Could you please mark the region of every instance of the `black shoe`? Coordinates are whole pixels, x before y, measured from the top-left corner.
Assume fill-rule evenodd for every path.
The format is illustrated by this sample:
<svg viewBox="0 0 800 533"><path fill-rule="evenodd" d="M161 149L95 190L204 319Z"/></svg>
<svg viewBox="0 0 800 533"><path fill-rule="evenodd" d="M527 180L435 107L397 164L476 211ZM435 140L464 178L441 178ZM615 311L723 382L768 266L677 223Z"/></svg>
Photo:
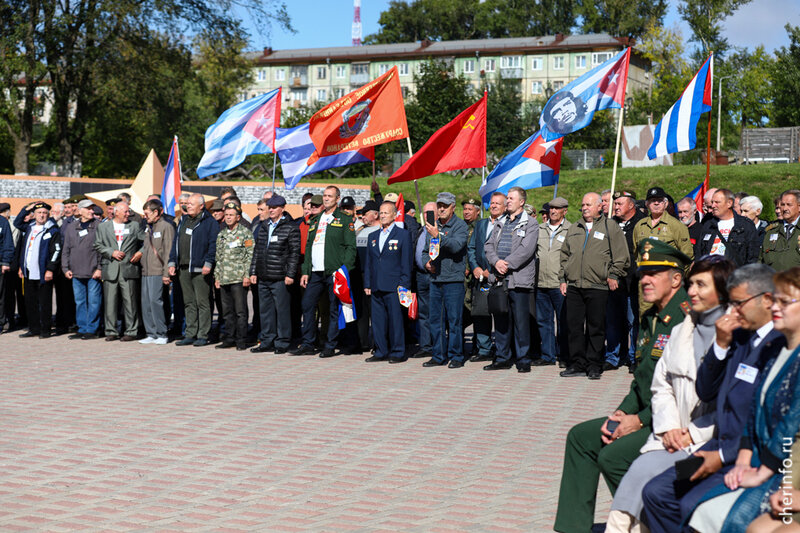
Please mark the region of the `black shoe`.
<svg viewBox="0 0 800 533"><path fill-rule="evenodd" d="M42 339L46 339L51 337L51 333L49 332L43 332L39 334L39 338Z"/></svg>
<svg viewBox="0 0 800 533"><path fill-rule="evenodd" d="M275 354L282 354L287 353L288 349L288 348L285 347L281 348L282 347L277 347L273 350Z"/></svg>
<svg viewBox="0 0 800 533"><path fill-rule="evenodd" d="M531 362L531 366L537 366L535 367L544 366L553 366L556 364L555 361L548 361L541 358L537 359L536 359Z"/></svg>
<svg viewBox="0 0 800 533"><path fill-rule="evenodd" d="M319 355L320 358L328 358L333 357L338 354L332 349L327 348L322 350L322 351Z"/></svg>
<svg viewBox="0 0 800 533"><path fill-rule="evenodd" d="M431 353L425 350L420 350L409 357L414 358L428 358L433 357Z"/></svg>
<svg viewBox="0 0 800 533"><path fill-rule="evenodd" d="M493 358L491 354L487 354L485 355L476 355L472 356L469 360L471 362L480 362L491 361Z"/></svg>
<svg viewBox="0 0 800 533"><path fill-rule="evenodd" d="M237 346L236 342L230 341L223 341L222 343L217 345L214 349L228 349Z"/></svg>
<svg viewBox="0 0 800 533"><path fill-rule="evenodd" d="M69 328L56 328L53 333L53 336L58 336L63 335L69 332Z"/></svg>
<svg viewBox="0 0 800 533"><path fill-rule="evenodd" d="M562 361L559 361L558 363L558 367L566 370L567 366L566 362Z"/></svg>
<svg viewBox="0 0 800 533"><path fill-rule="evenodd" d="M260 353L271 352L273 351L273 347L264 344L260 344L250 349L251 353Z"/></svg>
<svg viewBox="0 0 800 533"><path fill-rule="evenodd" d="M193 345L193 343L197 340L195 339L190 337L186 337L181 340L178 341L174 344L177 346L184 346Z"/></svg>
<svg viewBox="0 0 800 533"><path fill-rule="evenodd" d="M116 341L119 339L118 335L109 335L105 337L105 341L107 342L111 342Z"/></svg>
<svg viewBox="0 0 800 533"><path fill-rule="evenodd" d="M397 364L406 362L406 359L404 358L389 358L389 363L392 364Z"/></svg>
<svg viewBox="0 0 800 533"><path fill-rule="evenodd" d="M303 344L301 344L298 348L289 351L290 355L297 356L315 355L320 352L312 346Z"/></svg>
<svg viewBox="0 0 800 533"><path fill-rule="evenodd" d="M192 345L196 347L200 347L205 346L210 344L210 341L207 339L199 338L193 342Z"/></svg>
<svg viewBox="0 0 800 533"><path fill-rule="evenodd" d="M489 365L484 366L482 370L488 371L501 370L505 370L509 369L514 365L511 362L507 363L500 363L494 362Z"/></svg>
<svg viewBox="0 0 800 533"><path fill-rule="evenodd" d="M68 339L72 340L81 339L83 336L83 334L79 333L75 333L68 336Z"/></svg>
<svg viewBox="0 0 800 533"><path fill-rule="evenodd" d="M561 377L584 377L588 374L585 371L577 369L573 367L570 367L565 370L559 373Z"/></svg>
<svg viewBox="0 0 800 533"><path fill-rule="evenodd" d="M527 373L531 372L531 365L527 364L529 365L521 365L517 366L517 372L520 373Z"/></svg>
<svg viewBox="0 0 800 533"><path fill-rule="evenodd" d="M422 366L424 367L428 367L443 366L447 364L447 361L444 361L438 362L433 359L430 359L430 360L423 363Z"/></svg>
<svg viewBox="0 0 800 533"><path fill-rule="evenodd" d="M617 370L619 367L612 364L608 362L604 362L603 369L603 371L610 371Z"/></svg>
<svg viewBox="0 0 800 533"><path fill-rule="evenodd" d="M365 359L364 361L369 363L376 362L383 362L387 360L384 358L380 358L373 355Z"/></svg>
<svg viewBox="0 0 800 533"><path fill-rule="evenodd" d="M453 360L448 364L448 368L454 369L457 368L462 368L464 365L464 361L459 361Z"/></svg>
<svg viewBox="0 0 800 533"><path fill-rule="evenodd" d="M635 365L631 365L628 370L629 373L632 374L635 372L636 368L636 366Z"/></svg>
<svg viewBox="0 0 800 533"><path fill-rule="evenodd" d="M137 339L135 338L137 337L129 335L125 335L120 338L121 343L122 342L131 342Z"/></svg>
<svg viewBox="0 0 800 533"><path fill-rule="evenodd" d="M236 346L237 351L243 351L247 349L247 344L243 342L239 343L237 343Z"/></svg>
<svg viewBox="0 0 800 533"><path fill-rule="evenodd" d="M590 370L588 373L588 379L593 380L599 380L601 377L601 372L596 370Z"/></svg>
<svg viewBox="0 0 800 533"><path fill-rule="evenodd" d="M26 332L19 335L20 338L26 338L35 337L39 335L39 332L34 332L29 330L29 331Z"/></svg>
<svg viewBox="0 0 800 533"><path fill-rule="evenodd" d="M95 334L91 333L86 333L87 334L83 334L81 337L82 340L91 340L96 339L99 337Z"/></svg>

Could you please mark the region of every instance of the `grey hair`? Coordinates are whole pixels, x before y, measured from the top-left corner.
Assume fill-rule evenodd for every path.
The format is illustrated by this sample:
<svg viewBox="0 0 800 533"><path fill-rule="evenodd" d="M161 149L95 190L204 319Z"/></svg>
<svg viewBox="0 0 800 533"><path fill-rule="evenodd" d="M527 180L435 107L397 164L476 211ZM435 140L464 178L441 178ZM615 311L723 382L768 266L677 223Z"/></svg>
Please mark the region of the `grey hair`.
<svg viewBox="0 0 800 533"><path fill-rule="evenodd" d="M759 212L763 210L763 204L760 199L756 196L747 196L740 200L740 206L748 205Z"/></svg>
<svg viewBox="0 0 800 533"><path fill-rule="evenodd" d="M754 295L767 292L772 293L775 289L773 281L774 269L767 265L759 263L754 263L740 267L733 272L728 279L726 284L728 292L739 286L746 285L746 289L749 295Z"/></svg>
<svg viewBox="0 0 800 533"><path fill-rule="evenodd" d="M693 213L697 211L697 209L696 204L694 200L688 197L684 197L676 203L676 206L679 206L683 204L687 203L692 206L692 211Z"/></svg>
<svg viewBox="0 0 800 533"><path fill-rule="evenodd" d="M188 199L191 197L191 193L185 192L184 192L179 196L179 200L183 200Z"/></svg>

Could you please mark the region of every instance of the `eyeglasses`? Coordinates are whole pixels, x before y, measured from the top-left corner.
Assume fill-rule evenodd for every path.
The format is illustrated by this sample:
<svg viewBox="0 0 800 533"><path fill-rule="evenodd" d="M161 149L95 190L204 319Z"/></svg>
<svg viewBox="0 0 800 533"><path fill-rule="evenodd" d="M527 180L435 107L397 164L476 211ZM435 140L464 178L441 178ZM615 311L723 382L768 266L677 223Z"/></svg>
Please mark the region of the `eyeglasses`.
<svg viewBox="0 0 800 533"><path fill-rule="evenodd" d="M800 301L800 299L796 298L792 299L782 295L774 295L775 304L781 309L785 309L791 305Z"/></svg>
<svg viewBox="0 0 800 533"><path fill-rule="evenodd" d="M736 309L740 309L743 306L750 301L764 295L768 293L766 291L750 297L744 300L738 300L740 301L732 300L729 301L730 306Z"/></svg>

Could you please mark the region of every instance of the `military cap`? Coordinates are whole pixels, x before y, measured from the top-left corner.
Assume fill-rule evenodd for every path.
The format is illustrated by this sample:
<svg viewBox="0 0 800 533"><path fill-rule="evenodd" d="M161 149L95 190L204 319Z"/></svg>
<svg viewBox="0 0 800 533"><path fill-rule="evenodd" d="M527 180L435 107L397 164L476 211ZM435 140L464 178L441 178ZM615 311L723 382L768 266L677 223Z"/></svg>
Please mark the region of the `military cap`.
<svg viewBox="0 0 800 533"><path fill-rule="evenodd" d="M224 204L224 208L225 210L229 209L233 209L240 213L242 212L241 207L235 202L234 202L229 201ZM215 206L217 201L222 202L219 200L215 200L214 202ZM214 206L212 206L212 210L214 210Z"/></svg>
<svg viewBox="0 0 800 533"><path fill-rule="evenodd" d="M461 203L462 207L465 205L472 205L478 207L480 207L481 203L481 201L477 198L473 196L469 196Z"/></svg>
<svg viewBox="0 0 800 533"><path fill-rule="evenodd" d="M223 201L219 199L215 199L212 203L209 209L209 211L222 211L224 207L223 205Z"/></svg>
<svg viewBox="0 0 800 533"><path fill-rule="evenodd" d="M436 202L437 204L440 203L448 205L455 205L456 201L455 195L449 192L441 192L437 195Z"/></svg>
<svg viewBox="0 0 800 533"><path fill-rule="evenodd" d="M650 238L646 238L641 240L638 246L639 254L637 265L639 271L657 271L674 268L683 271L688 264L691 263L691 259L680 251L656 239Z"/></svg>
<svg viewBox="0 0 800 533"><path fill-rule="evenodd" d="M30 211L35 211L43 208L49 210L47 211L51 210L51 206L45 202L43 201L39 201L32 205Z"/></svg>
<svg viewBox="0 0 800 533"><path fill-rule="evenodd" d="M362 215L370 211L379 211L379 207L377 203L372 200L368 200L361 209L358 210L358 214Z"/></svg>
<svg viewBox="0 0 800 533"><path fill-rule="evenodd" d="M646 197L646 201L656 198L667 198L668 196L666 192L660 187L653 187L648 190Z"/></svg>
<svg viewBox="0 0 800 533"><path fill-rule="evenodd" d="M103 209L99 206L95 204L94 203L91 207L92 211L95 216L103 216Z"/></svg>
<svg viewBox="0 0 800 533"><path fill-rule="evenodd" d="M351 209L355 208L355 201L353 197L351 196L344 196L340 202L340 207L346 209Z"/></svg>
<svg viewBox="0 0 800 533"><path fill-rule="evenodd" d="M398 193L391 192L387 194L386 194L383 201L387 201L391 202L396 203L399 197Z"/></svg>
<svg viewBox="0 0 800 533"><path fill-rule="evenodd" d="M613 197L615 200L622 197L629 197L633 199L634 201L636 200L636 196L634 192L630 191L619 190L614 192Z"/></svg>
<svg viewBox="0 0 800 533"><path fill-rule="evenodd" d="M1 203L0 204L0 213L10 210L11 207L9 203L3 202Z"/></svg>
<svg viewBox="0 0 800 533"><path fill-rule="evenodd" d="M91 200L87 199L83 199L78 202L77 205L80 208L91 208L94 204Z"/></svg>
<svg viewBox="0 0 800 533"><path fill-rule="evenodd" d="M549 213L550 207L551 207L549 203L548 204L547 202L543 204L541 210L540 208L539 213Z"/></svg>
<svg viewBox="0 0 800 533"><path fill-rule="evenodd" d="M113 198L108 200L104 203L108 206L115 206L120 201L119 198Z"/></svg>
<svg viewBox="0 0 800 533"><path fill-rule="evenodd" d="M564 208L568 207L568 202L565 198L561 197L557 197L548 202L550 208Z"/></svg>
<svg viewBox="0 0 800 533"><path fill-rule="evenodd" d="M415 210L415 205L412 201L406 200L404 202L404 208L405 212L408 212L412 210Z"/></svg>
<svg viewBox="0 0 800 533"><path fill-rule="evenodd" d="M266 203L267 207L282 207L286 205L286 201L284 197L275 193L273 196L268 199Z"/></svg>
<svg viewBox="0 0 800 533"><path fill-rule="evenodd" d="M63 202L65 205L70 204L76 204L83 200L87 199L85 195L81 194L75 194L64 200Z"/></svg>
<svg viewBox="0 0 800 533"><path fill-rule="evenodd" d="M311 204L314 205L318 206L323 204L323 199L322 195L317 194L317 195L312 196L310 200Z"/></svg>

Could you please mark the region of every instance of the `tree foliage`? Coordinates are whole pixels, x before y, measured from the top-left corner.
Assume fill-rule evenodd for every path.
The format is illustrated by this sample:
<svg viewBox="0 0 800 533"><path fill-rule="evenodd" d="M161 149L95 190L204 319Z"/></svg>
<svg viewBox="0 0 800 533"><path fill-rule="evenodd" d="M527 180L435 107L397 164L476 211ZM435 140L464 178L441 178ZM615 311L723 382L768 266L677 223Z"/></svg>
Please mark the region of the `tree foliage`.
<svg viewBox="0 0 800 533"><path fill-rule="evenodd" d="M707 56L712 50L717 58L723 58L729 48L729 42L722 36L725 19L730 16L740 7L750 2L752 0L682 0L678 6L679 13L689 26L692 32L692 40L701 45L696 55L698 59Z"/></svg>
<svg viewBox="0 0 800 533"><path fill-rule="evenodd" d="M625 36L638 38L645 34L651 26L661 26L667 10L668 4L666 0L577 0L577 11L581 18L581 32L586 33L606 33L617 36Z"/></svg>
<svg viewBox="0 0 800 533"><path fill-rule="evenodd" d="M800 125L800 73L800 27L787 24L785 27L790 39L789 47L782 47L776 51L776 60L771 68L773 95L773 106L772 115L774 126L779 127L796 126Z"/></svg>

